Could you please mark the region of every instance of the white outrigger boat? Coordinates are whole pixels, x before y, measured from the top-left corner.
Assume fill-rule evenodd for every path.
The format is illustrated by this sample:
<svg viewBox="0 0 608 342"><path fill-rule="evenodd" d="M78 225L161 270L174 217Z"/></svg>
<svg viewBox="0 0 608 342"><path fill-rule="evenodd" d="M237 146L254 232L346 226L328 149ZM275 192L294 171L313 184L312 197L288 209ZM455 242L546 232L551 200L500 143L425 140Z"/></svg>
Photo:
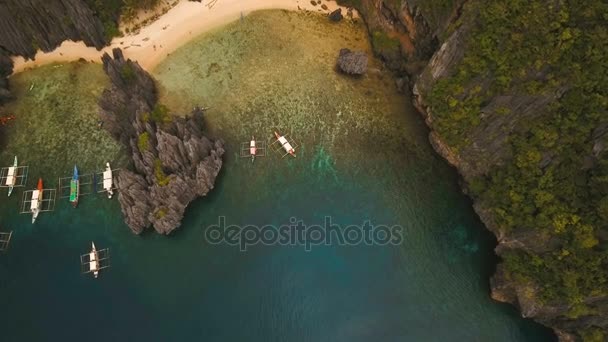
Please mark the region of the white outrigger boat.
<svg viewBox="0 0 608 342"><path fill-rule="evenodd" d="M103 188L108 194L108 198L112 199L113 193L113 181L112 170L109 163L106 163L106 169L103 173Z"/></svg>
<svg viewBox="0 0 608 342"><path fill-rule="evenodd" d="M21 214L32 214L32 223L35 223L40 213L53 211L56 197L56 189L43 189L43 181L41 177L38 181L37 187L33 190L24 191L21 206Z"/></svg>
<svg viewBox="0 0 608 342"><path fill-rule="evenodd" d="M277 140L286 152L286 153L291 155L296 158L295 149L285 137L286 136L281 135L275 131L274 133Z"/></svg>
<svg viewBox="0 0 608 342"><path fill-rule="evenodd" d="M8 196L10 197L13 191L17 181L18 160L16 155L15 157L13 166L9 167L7 173L5 185L8 186Z"/></svg>
<svg viewBox="0 0 608 342"><path fill-rule="evenodd" d="M80 255L81 263L81 272L84 274L89 273L93 274L94 278L98 278L100 271L109 267L110 267L110 261L109 248L101 249L97 249L94 243L95 242L91 242L91 248L90 252Z"/></svg>
<svg viewBox="0 0 608 342"><path fill-rule="evenodd" d="M253 163L256 157L262 157L266 156L266 141L257 141L253 135L248 143L247 141L241 143L240 156L242 158L250 158Z"/></svg>

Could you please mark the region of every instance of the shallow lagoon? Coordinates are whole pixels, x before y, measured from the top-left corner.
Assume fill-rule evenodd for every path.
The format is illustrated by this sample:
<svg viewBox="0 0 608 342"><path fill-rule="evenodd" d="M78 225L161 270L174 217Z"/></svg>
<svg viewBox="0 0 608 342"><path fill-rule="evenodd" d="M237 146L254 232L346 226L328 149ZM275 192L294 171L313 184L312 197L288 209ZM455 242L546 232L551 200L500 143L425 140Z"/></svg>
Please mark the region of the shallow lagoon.
<svg viewBox="0 0 608 342"><path fill-rule="evenodd" d="M487 281L494 263L493 240L474 215L469 202L459 191L454 171L434 155L426 139L427 130L407 99L396 92L391 76L372 60L369 74L358 80L335 74L333 65L340 47L370 51L363 26L346 23L332 24L313 14L272 11L257 13L197 39L170 55L153 73L158 80L163 102L176 112L185 113L195 105L210 106L205 118L210 135L223 138L228 146L225 166L213 194L190 205L183 227L171 238L148 234L134 237L123 223L118 203L99 196L86 196L76 211L63 201L54 213L43 213L34 227L28 215L15 215L21 190L10 200L0 197L0 219L15 232L10 252L0 257L0 285L3 295L1 317L6 323L5 340L116 340L305 341L415 341L454 340L489 341L539 341L548 339L547 330L519 317L512 308L491 301ZM77 162L85 169L97 169L107 158L123 166L126 158L112 140L96 127L95 100L107 82L98 65L72 64L58 67L49 66L15 76L12 80L20 100L12 108L20 120L8 133L8 146L0 155L5 164L17 153L31 165L29 185L33 187L39 174L48 176L52 185ZM244 253L231 246L205 244L203 230L222 216L231 224L286 224L292 216L310 224L321 223L327 214L339 225L372 223L404 226L406 230L402 246L317 246L307 253L302 246L254 246ZM289 133L301 143L297 159L283 159L272 153L253 162L238 158L239 144L254 134L260 139L270 139L274 129ZM78 255L85 252L90 241L111 249L113 267L96 281L78 273Z"/></svg>

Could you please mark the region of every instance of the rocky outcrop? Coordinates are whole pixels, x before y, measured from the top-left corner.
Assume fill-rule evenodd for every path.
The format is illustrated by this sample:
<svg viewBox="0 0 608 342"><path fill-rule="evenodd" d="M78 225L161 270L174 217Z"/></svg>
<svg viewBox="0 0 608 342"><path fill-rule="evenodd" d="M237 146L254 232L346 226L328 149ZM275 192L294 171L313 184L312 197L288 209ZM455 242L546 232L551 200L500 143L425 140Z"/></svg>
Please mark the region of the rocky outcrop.
<svg viewBox="0 0 608 342"><path fill-rule="evenodd" d="M457 18L461 5L467 0L455 0L440 6L429 5L429 1L423 0L405 0L399 1L377 0L363 0L359 1L347 0L338 0L339 4L346 6L355 6L367 25L369 30L373 47L376 55L384 61L389 68L401 74L418 74L438 47L440 38L448 29L449 23Z"/></svg>
<svg viewBox="0 0 608 342"><path fill-rule="evenodd" d="M343 19L342 10L343 9L339 8L330 13L329 15L329 19L334 22L338 22L342 20Z"/></svg>
<svg viewBox="0 0 608 342"><path fill-rule="evenodd" d="M106 54L102 58L105 70L111 81L112 87L104 91L99 102L103 124L113 137L124 144L132 157L134 170L121 170L117 176L118 196L127 225L138 235L151 225L158 233L169 234L180 225L186 208L194 199L205 195L211 190L222 166L223 142L219 140L214 141L204 136L202 130L203 110L195 108L190 116L185 118L170 115L157 102L157 95L154 79L136 63L129 60L125 60L120 49L114 49L113 58Z"/></svg>
<svg viewBox="0 0 608 342"><path fill-rule="evenodd" d="M50 51L66 40L82 41L89 46L93 46L100 49L107 44L104 34L104 26L87 1L81 0L5 0L0 2L0 46L11 54L23 56L29 58L33 58L37 50Z"/></svg>
<svg viewBox="0 0 608 342"><path fill-rule="evenodd" d="M366 53L361 51L354 52L346 48L340 50L338 59L337 64L338 68L343 72L347 74L354 75L362 75L366 73L367 69L368 62L368 58Z"/></svg>

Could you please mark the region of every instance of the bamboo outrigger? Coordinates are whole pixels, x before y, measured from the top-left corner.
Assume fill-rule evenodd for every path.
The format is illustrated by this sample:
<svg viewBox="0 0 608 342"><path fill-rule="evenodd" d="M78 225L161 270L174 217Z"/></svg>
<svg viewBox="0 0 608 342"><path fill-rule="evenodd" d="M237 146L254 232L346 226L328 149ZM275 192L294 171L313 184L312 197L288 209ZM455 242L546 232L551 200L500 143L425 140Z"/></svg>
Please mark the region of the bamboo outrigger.
<svg viewBox="0 0 608 342"><path fill-rule="evenodd" d="M256 141L253 135L250 142L241 142L240 158L251 158L252 163L256 157L262 157L266 156L266 141Z"/></svg>
<svg viewBox="0 0 608 342"><path fill-rule="evenodd" d="M94 193L95 182L94 179L94 174L85 174L83 175L79 174L78 168L74 165L72 176L59 178L59 183L58 187L59 193L59 198L63 199L67 198L74 208L78 205L81 196L88 195Z"/></svg>
<svg viewBox="0 0 608 342"><path fill-rule="evenodd" d="M41 212L46 212L53 211L55 202L56 193L56 189L44 189L41 177L38 182L36 190L29 190L24 192L22 201L21 214L32 214L32 223L35 223L38 216Z"/></svg>
<svg viewBox="0 0 608 342"><path fill-rule="evenodd" d="M109 248L98 250L93 242L91 242L91 252L80 255L81 263L81 273L85 274L88 273L93 273L94 278L98 278L99 272L101 270L110 267L110 259Z"/></svg>
<svg viewBox="0 0 608 342"><path fill-rule="evenodd" d="M0 169L0 187L8 187L8 196L12 196L11 195L16 187L24 187L27 179L29 168L28 166L18 166L18 159L15 155L13 165L11 166Z"/></svg>
<svg viewBox="0 0 608 342"><path fill-rule="evenodd" d="M295 149L299 146L295 140L291 138L287 135L281 135L275 131L274 133L276 140L271 144L273 145L278 143L278 147L274 149L277 152L283 150L284 152L281 157L282 158L289 155L296 157Z"/></svg>
<svg viewBox="0 0 608 342"><path fill-rule="evenodd" d="M0 252L4 252L8 249L12 235L12 231L8 232L0 232Z"/></svg>

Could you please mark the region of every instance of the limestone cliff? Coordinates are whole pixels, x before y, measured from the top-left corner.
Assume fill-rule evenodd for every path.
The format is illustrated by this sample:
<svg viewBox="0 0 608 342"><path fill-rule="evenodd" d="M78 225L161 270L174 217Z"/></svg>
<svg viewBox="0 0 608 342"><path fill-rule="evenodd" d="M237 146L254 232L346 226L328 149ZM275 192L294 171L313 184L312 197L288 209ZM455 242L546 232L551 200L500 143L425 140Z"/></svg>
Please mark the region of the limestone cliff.
<svg viewBox="0 0 608 342"><path fill-rule="evenodd" d="M7 77L12 73L12 62L9 57L14 55L33 58L38 50L51 51L61 44L64 40L82 41L87 45L100 49L107 44L105 28L98 14L87 0L2 0L0 4L0 105L11 99Z"/></svg>
<svg viewBox="0 0 608 342"><path fill-rule="evenodd" d="M102 58L105 70L111 81L111 88L105 89L99 102L101 110L100 114L104 126L114 138L123 143L132 157L134 171L123 170L118 173L117 180L119 200L127 224L137 235L152 225L158 233L168 234L180 226L186 207L197 197L205 196L211 190L222 166L223 144L221 140L211 140L202 134L203 111L196 107L191 115L185 118L173 116L162 106L157 103L157 93L153 78L136 63L129 60L125 60L120 49L114 49L113 58L106 54Z"/></svg>
<svg viewBox="0 0 608 342"><path fill-rule="evenodd" d="M103 24L85 0L56 0L52 1L40 0L5 0L0 2L0 47L12 54L33 58L39 48L44 51L51 51L65 40L82 41L89 46L93 46L100 49L106 44Z"/></svg>
<svg viewBox="0 0 608 342"><path fill-rule="evenodd" d="M498 222L497 212L488 197L475 194L470 185L489 179L501 169L517 162L524 165L520 155L514 156L513 137L530 136L528 125L547 119L556 105L571 89L571 82L555 82L553 70L559 67L537 64L536 68L524 75L525 84L546 85L543 91L504 87L495 90L497 73L482 70L478 76L468 79L458 73L468 51L478 47L469 45L479 10L472 5L468 13L465 9L476 1L363 0L346 2L357 7L368 25L374 50L399 77L409 76L415 103L431 130L429 140L436 151L458 170L463 180L463 190L472 196L475 201L474 208L488 229L496 235L498 241L497 254L504 257L520 253L533 256L558 255L570 248L566 233L556 234L549 230L527 225L505 228L504 221ZM608 330L608 296L599 289L582 296L578 293L576 301L543 297L541 289L547 286L542 281L516 276L503 264L499 264L496 273L490 282L493 299L510 303L519 308L522 314L554 329L559 339L565 341L585 339L601 341ZM606 123L581 122L580 126L591 125L590 139L586 139L577 162L581 161L580 170L588 175L601 174L597 169L607 145ZM445 79L463 78L460 94L447 92L441 100L448 98L448 111L463 113L462 102L478 110L468 124L453 125L454 120L461 120L462 115L453 115L437 117L436 88L445 87ZM531 163L542 174L564 165L564 160L555 149L536 146L540 152L536 164ZM595 232L587 235L589 243L596 250L587 262L602 263L601 244L608 240L601 223ZM606 276L606 269L599 266L591 276L599 282ZM536 271L543 277L555 278L555 268ZM551 2L535 1L531 6L551 8ZM472 93L489 94L477 102L472 102ZM474 44L493 44L497 42L476 40ZM564 26L574 24L563 19ZM545 44L549 41L540 40L538 44ZM460 131L459 135L451 133Z"/></svg>

